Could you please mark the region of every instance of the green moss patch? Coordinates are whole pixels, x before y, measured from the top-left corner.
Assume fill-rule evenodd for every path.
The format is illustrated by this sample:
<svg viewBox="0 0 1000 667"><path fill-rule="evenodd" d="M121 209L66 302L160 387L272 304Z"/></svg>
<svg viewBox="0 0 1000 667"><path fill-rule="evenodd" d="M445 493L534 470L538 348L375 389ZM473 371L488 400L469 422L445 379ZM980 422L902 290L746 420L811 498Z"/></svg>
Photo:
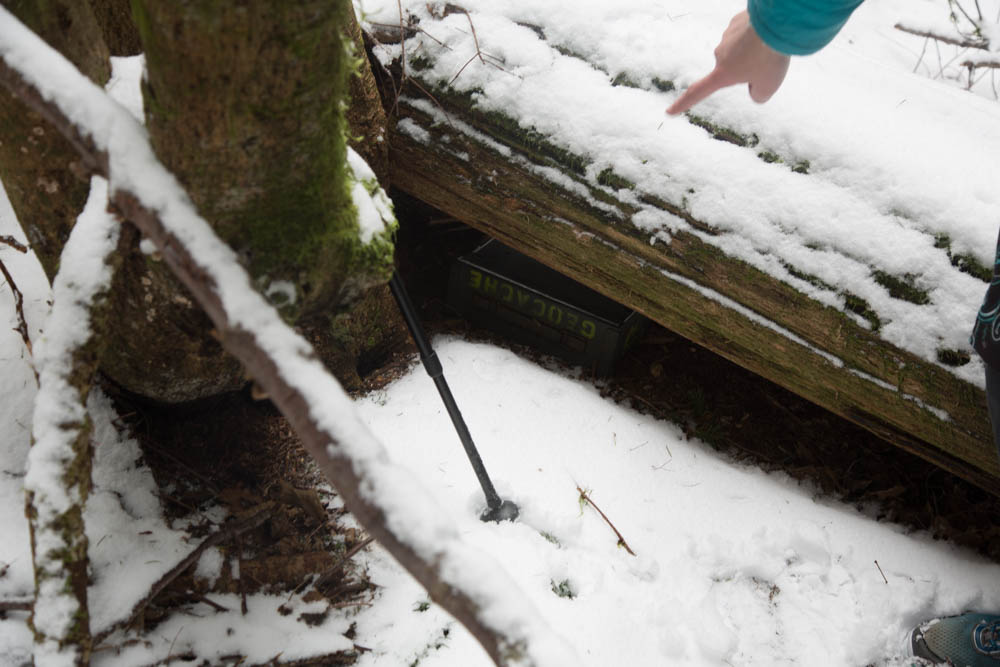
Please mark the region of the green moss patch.
<svg viewBox="0 0 1000 667"><path fill-rule="evenodd" d="M930 303L929 293L915 285L916 276L912 274L905 274L901 276L896 276L880 270L876 270L872 274L874 280L889 291L891 297L919 305Z"/></svg>
<svg viewBox="0 0 1000 667"><path fill-rule="evenodd" d="M655 88L661 92L671 92L675 90L676 86L672 80L663 80L658 77L654 77L651 82L654 88Z"/></svg>
<svg viewBox="0 0 1000 667"><path fill-rule="evenodd" d="M755 147L759 142L759 137L755 134L746 135L738 132L732 129L717 124L704 117L689 113L687 115L689 122L708 131L715 139L744 147Z"/></svg>
<svg viewBox="0 0 1000 667"><path fill-rule="evenodd" d="M970 275L986 283L992 282L993 272L991 268L985 266L980 262L970 253L953 253L951 246L952 241L947 234L938 234L935 238L935 248L944 249L947 253L950 263L962 272Z"/></svg>
<svg viewBox="0 0 1000 667"><path fill-rule="evenodd" d="M791 275L812 285L818 288L831 291L835 291L836 288L822 280L818 277L812 274L807 273L798 269L792 265L782 261L782 265Z"/></svg>
<svg viewBox="0 0 1000 667"><path fill-rule="evenodd" d="M633 190L636 184L616 174L611 167L607 167L599 173L597 180L599 184L616 190L625 189Z"/></svg>
<svg viewBox="0 0 1000 667"><path fill-rule="evenodd" d="M845 308L849 311L859 315L870 323L872 332L876 333L881 329L882 323L877 313L871 308L869 303L864 299L849 292L842 293L845 303Z"/></svg>
<svg viewBox="0 0 1000 667"><path fill-rule="evenodd" d="M970 363L971 357L968 351L956 349L947 349L941 348L936 351L937 360L943 364L952 367L960 367Z"/></svg>

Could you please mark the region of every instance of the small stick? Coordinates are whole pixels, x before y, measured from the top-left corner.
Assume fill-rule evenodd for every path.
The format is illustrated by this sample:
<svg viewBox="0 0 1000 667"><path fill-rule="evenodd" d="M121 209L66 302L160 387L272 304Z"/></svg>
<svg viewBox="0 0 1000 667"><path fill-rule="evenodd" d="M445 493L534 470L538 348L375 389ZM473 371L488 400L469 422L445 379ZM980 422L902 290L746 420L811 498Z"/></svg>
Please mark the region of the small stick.
<svg viewBox="0 0 1000 667"><path fill-rule="evenodd" d="M153 584L145 597L137 603L126 621L112 625L94 637L93 644L97 645L120 627L128 627L133 623L150 603L166 586L197 561L207 549L242 534L259 526L271 517L273 510L271 503L265 503L264 509L245 518L234 521L227 524L201 542L196 548Z"/></svg>
<svg viewBox="0 0 1000 667"><path fill-rule="evenodd" d="M346 564L350 559L373 541L373 536L368 538L357 544L349 550L332 566L321 574L314 584L314 588L320 588L329 582Z"/></svg>
<svg viewBox="0 0 1000 667"><path fill-rule="evenodd" d="M874 562L884 580L885 584L889 583L877 560L874 561Z"/></svg>
<svg viewBox="0 0 1000 667"><path fill-rule="evenodd" d="M978 68L996 69L1000 69L1000 61L995 62L991 61L981 62L965 61L961 63L962 66L970 69L970 70Z"/></svg>
<svg viewBox="0 0 1000 667"><path fill-rule="evenodd" d="M207 597L203 595L197 595L196 598L197 600L206 604L212 607L217 611L222 612L229 612L228 608L222 605L215 602Z"/></svg>
<svg viewBox="0 0 1000 667"><path fill-rule="evenodd" d="M33 601L29 599L25 599L23 600L8 600L0 601L0 613L10 611L30 611L33 606Z"/></svg>
<svg viewBox="0 0 1000 667"><path fill-rule="evenodd" d="M13 236L5 235L0 235L0 242L1 242L11 247L21 253L26 254L28 250L28 247L16 240Z"/></svg>
<svg viewBox="0 0 1000 667"><path fill-rule="evenodd" d="M582 501L586 502L592 506L612 529L618 538L618 545L624 548L630 555L634 556L636 555L628 545L624 538L618 530L587 494L578 484L576 487Z"/></svg>
<svg viewBox="0 0 1000 667"><path fill-rule="evenodd" d="M7 268L0 259L0 271L6 280L13 294L18 321L18 325L15 330L19 332L21 336L26 348L31 355L32 347L23 307L24 298L22 293L18 288ZM37 371L34 371L37 382L38 376ZM8 237L3 237L5 242Z"/></svg>

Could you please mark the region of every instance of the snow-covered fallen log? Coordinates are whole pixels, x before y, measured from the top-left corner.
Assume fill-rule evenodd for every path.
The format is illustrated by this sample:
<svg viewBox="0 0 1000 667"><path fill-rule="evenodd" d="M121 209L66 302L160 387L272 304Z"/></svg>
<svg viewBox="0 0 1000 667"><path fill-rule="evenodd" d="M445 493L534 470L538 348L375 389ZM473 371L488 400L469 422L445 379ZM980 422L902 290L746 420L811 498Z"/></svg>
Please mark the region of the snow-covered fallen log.
<svg viewBox="0 0 1000 667"><path fill-rule="evenodd" d="M403 2L406 41L400 44L397 2L362 2L383 70L406 75L400 95L387 83L386 92L400 115L392 141L392 184L697 342L970 481L995 492L1000 473L986 415L981 363L966 341L991 272L999 200L987 174L996 172L1000 106L915 75L874 71L869 61L830 50L837 62L801 59L781 95L763 108L751 105L744 90L727 90L686 117L668 119L663 112L679 90L704 72L695 55L712 53L686 25L726 10L682 2L617 6L486 2L440 5Z"/></svg>
<svg viewBox="0 0 1000 667"><path fill-rule="evenodd" d="M428 494L408 473L388 460L384 450L357 415L351 401L317 359L308 343L286 326L273 308L255 291L231 249L224 245L194 209L179 183L157 162L142 127L134 118L4 10L0 8L0 82L59 129L80 152L88 168L108 178L110 205L141 229L213 320L225 348L242 361L287 419L358 521L427 589L430 596L468 628L498 665L565 665L579 662L569 646L549 631L546 624L488 556L466 546Z"/></svg>

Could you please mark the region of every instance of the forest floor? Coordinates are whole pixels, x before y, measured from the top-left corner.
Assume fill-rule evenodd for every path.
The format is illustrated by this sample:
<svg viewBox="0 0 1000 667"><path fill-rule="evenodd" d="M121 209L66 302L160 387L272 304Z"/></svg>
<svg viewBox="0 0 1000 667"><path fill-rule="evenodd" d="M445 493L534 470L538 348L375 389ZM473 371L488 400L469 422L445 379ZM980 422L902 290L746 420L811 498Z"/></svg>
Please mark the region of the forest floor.
<svg viewBox="0 0 1000 667"><path fill-rule="evenodd" d="M679 425L687 437L701 440L739 463L790 475L817 497L843 501L874 517L966 547L1000 563L1000 526L995 497L661 327L651 324L618 364L614 376L592 379L603 395L641 412ZM153 470L166 512L189 521L206 507L220 505L236 516L270 503L278 507L265 527L245 534L226 549L240 556L240 576L225 572L209 591L198 589L192 576L179 577L149 606L143 621L148 627L188 604L219 594L249 595L257 591L294 591L308 583L312 572L331 572L318 592L336 608L371 605L380 582L349 561L367 544L365 534L345 514L333 492L317 474L285 421L268 401L253 401L248 390L189 408L162 410L117 399L117 410L142 445L145 460ZM398 193L393 195L402 224L398 242L400 269L430 334L456 334L470 341L486 341L551 366L556 361L489 331L471 326L447 304L448 273L456 258L483 243L485 236ZM360 395L382 388L414 369L415 347L408 345L391 351L377 364L369 366ZM354 651L316 656L314 664L350 662L366 651L360 636ZM206 530L214 522L205 515Z"/></svg>

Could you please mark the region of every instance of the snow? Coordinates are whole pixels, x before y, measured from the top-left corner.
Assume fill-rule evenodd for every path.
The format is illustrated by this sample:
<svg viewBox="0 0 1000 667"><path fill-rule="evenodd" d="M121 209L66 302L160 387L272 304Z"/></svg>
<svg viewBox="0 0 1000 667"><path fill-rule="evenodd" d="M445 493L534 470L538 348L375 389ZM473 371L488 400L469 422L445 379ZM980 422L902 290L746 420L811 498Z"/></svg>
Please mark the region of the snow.
<svg viewBox="0 0 1000 667"><path fill-rule="evenodd" d="M353 148L347 147L347 162L351 172L351 187L352 201L357 209L361 243L368 245L377 234L385 235L397 226L391 200L378 183L376 175L362 157Z"/></svg>
<svg viewBox="0 0 1000 667"><path fill-rule="evenodd" d="M696 440L686 440L679 427L606 402L593 385L535 365L505 350L450 337L434 341L447 377L501 496L515 501L522 511L518 523L499 526L478 522L475 512L483 498L430 381L419 369L362 402L361 412L394 458L431 482L449 518L469 540L495 555L561 635L572 638L587 665L691 665L758 664L863 665L900 654L902 637L922 619L972 608L1000 609L1000 567L920 534L912 535L821 497L786 477L735 464ZM430 650L422 665L484 665L489 663L465 632L434 607L418 611L426 594L376 550L369 566L372 577L387 584L376 607L359 618L359 633L376 651L363 657L362 665L407 664L447 627L445 646ZM592 509L579 506L576 485L587 491L627 540L636 558L617 547L614 533ZM551 589L567 580L573 599L559 597Z"/></svg>
<svg viewBox="0 0 1000 667"><path fill-rule="evenodd" d="M446 578L472 591L488 623L527 638L539 665L896 664L906 632L924 619L974 609L1000 611L1000 566L920 533L912 534L821 497L786 477L735 464L667 424L602 399L595 387L564 372L532 364L503 349L444 337L435 343L449 381L499 493L521 506L519 522L499 525L478 522L483 498L429 377L418 368L384 390L353 403L305 356L309 348L287 332L232 264L232 254L209 237L176 183L152 161L141 126L140 59L117 60L110 88L125 107L114 106L96 89L82 90L56 61L29 48L4 19L0 52L19 67L44 69L44 94L69 101L111 154L112 186L138 190L215 275L232 321L251 331L282 360L286 380L307 392L317 417L372 483L365 492L385 502L390 525L426 556L439 556ZM691 212L724 233L702 237L827 303L840 305L838 295L798 282L781 267L787 262L868 300L885 324L881 336L932 361L937 347L963 348L985 285L954 269L933 238L946 233L956 253L969 252L990 267L1000 215L1000 194L994 182L1000 156L1000 108L981 87L969 94L919 58L923 40L891 29L897 20L927 26L941 17L940 1L885 0L865 3L832 46L814 57L796 60L784 89L764 108L749 103L744 90L728 90L697 108L698 115L761 138L755 150L705 140L705 130L662 114L676 94L649 90L653 77L684 87L709 69L717 36L741 3L726 0L553 0L549 2L467 0L482 49L503 60L503 70L473 60L454 84L476 92L483 107L508 111L591 160L588 179L609 166L642 189L687 196ZM94 664L143 665L189 650L213 663L236 651L257 663L352 647L342 634L356 621L361 665L488 665L484 651L379 547L359 557L381 589L371 609L331 613L318 628L298 623L298 614L320 609L295 597L292 616L276 612L285 597L248 596L248 616L239 614L239 600L213 595L230 613L199 607L166 620L142 643L95 654ZM125 617L153 582L193 548L181 525L168 525L135 442L119 430L109 399L94 391L88 404L97 442L93 492L85 513L93 570L92 629L96 632ZM0 288L0 408L1 495L0 598L24 599L34 587L22 495L36 401L30 357L16 331L12 294ZM25 295L27 320L43 372L44 338L85 334L76 323L43 326L51 291L36 261L0 245L0 255ZM440 58L433 75L449 81L475 52L466 16L432 17L423 1L403 3L451 53L418 36ZM922 308L892 299L869 276L874 265L915 276L933 302ZM22 613L0 620L0 663L20 665L30 656L32 638ZM647 210L632 220L656 244L686 225L682 219ZM638 555L628 556L597 512L578 503L577 485L588 491ZM363 0L366 19L397 24L396 2ZM811 163L808 176L756 159L759 149ZM5 196L0 198L0 233L22 237ZM198 576L218 577L222 555L213 549L198 561ZM955 373L981 385L981 368L976 361ZM625 72L645 90L606 84ZM370 201L375 214L386 221L385 202ZM541 26L554 49L523 23ZM351 164L363 184L363 166Z"/></svg>

